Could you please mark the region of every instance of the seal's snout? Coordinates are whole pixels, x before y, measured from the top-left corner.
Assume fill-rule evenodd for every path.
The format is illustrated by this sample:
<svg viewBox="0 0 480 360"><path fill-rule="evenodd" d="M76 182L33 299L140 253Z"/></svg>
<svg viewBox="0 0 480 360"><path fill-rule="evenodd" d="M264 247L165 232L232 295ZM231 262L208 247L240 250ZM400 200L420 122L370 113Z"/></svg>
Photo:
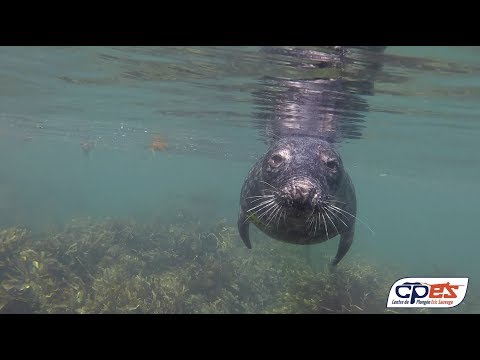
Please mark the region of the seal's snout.
<svg viewBox="0 0 480 360"><path fill-rule="evenodd" d="M283 201L285 205L291 206L294 204L301 205L305 206L312 203L313 199L314 199L318 196L315 185L311 182L307 180L294 180L281 189L280 193L280 197Z"/></svg>
<svg viewBox="0 0 480 360"><path fill-rule="evenodd" d="M296 186L295 186L292 191L293 199L299 202L304 203L305 203L310 200L314 196L315 190L313 187L305 184L300 184Z"/></svg>

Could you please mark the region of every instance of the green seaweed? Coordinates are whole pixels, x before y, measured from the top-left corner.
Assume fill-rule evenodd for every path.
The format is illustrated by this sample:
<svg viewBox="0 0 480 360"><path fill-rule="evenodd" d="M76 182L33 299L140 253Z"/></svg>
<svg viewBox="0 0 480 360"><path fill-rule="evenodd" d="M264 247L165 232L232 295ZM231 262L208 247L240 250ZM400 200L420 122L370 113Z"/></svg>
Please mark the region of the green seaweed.
<svg viewBox="0 0 480 360"><path fill-rule="evenodd" d="M175 221L166 224L158 220L152 223L138 223L130 219L74 219L57 231L33 235L25 228L9 228L0 231L0 313L152 313L156 314L177 313L385 313L386 298L391 285L399 276L384 269L379 270L369 263L352 255L333 272L328 270L328 257L316 258L318 272L311 267L302 254L302 247L282 243L260 236L254 250L246 249L238 235L236 227L224 219L212 224L204 224L182 213Z"/></svg>

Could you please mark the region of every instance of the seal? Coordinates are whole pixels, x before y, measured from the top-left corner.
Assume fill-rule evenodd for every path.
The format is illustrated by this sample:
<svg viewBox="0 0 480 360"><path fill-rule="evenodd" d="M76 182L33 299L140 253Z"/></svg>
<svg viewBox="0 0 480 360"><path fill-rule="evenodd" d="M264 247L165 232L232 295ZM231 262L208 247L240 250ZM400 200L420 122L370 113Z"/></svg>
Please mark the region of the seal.
<svg viewBox="0 0 480 360"><path fill-rule="evenodd" d="M251 248L249 233L249 223L252 223L259 229L272 238L285 242L297 244L314 244L324 242L340 234L340 241L336 255L330 264L336 266L346 254L350 248L354 237L356 213L356 199L354 186L344 167L340 156L331 143L318 137L300 136L289 136L276 141L263 156L256 162L247 175L241 191L238 224L239 233L247 248Z"/></svg>
<svg viewBox="0 0 480 360"><path fill-rule="evenodd" d="M362 139L363 115L369 110L365 96L374 95L374 82L382 67L384 47L371 47L349 48L335 46L318 48L276 47L265 47L262 51L267 60L279 55L294 71L292 77L265 77L261 80L264 86L255 89L253 98L257 108L255 125L260 131L269 149L253 166L246 178L241 191L238 230L245 245L251 249L248 224L252 223L271 238L295 244L314 244L326 241L340 235L339 247L331 263L334 267L342 260L350 248L354 237L357 206L354 186L333 145L345 139ZM305 68L315 72L305 72Z"/></svg>

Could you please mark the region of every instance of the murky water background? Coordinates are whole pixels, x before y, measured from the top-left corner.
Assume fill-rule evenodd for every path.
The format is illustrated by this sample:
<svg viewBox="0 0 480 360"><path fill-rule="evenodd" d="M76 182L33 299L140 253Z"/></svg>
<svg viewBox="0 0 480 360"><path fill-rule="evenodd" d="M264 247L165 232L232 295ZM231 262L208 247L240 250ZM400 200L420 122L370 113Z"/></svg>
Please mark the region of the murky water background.
<svg viewBox="0 0 480 360"><path fill-rule="evenodd" d="M204 223L214 223L222 218L235 227L240 189L248 170L267 148L269 132L265 129L271 118L275 101L285 93L280 84L271 79L312 79L325 76L318 59L300 51L300 61L284 48L271 51L255 47L155 47L2 47L0 53L0 227L22 226L38 233L60 228L74 218L127 217L143 223L157 218L167 223L181 212ZM372 264L400 269L404 276L464 276L470 278L470 303L477 303L480 271L477 258L480 248L476 224L479 212L480 154L479 136L480 48L452 47L388 47L383 54L371 94L362 93L354 86L349 88L359 105L343 118L352 120L356 132L348 127L337 143L345 165L355 184L359 205L358 215L373 231L359 223L354 243L344 262L354 255L368 259ZM352 56L350 66L358 70L352 84L370 76L369 63ZM310 248L314 256L335 255L337 240ZM167 151L154 151L149 147L154 135L160 135L168 146ZM252 235L252 243L272 241L257 232ZM87 155L81 146L87 142L94 145Z"/></svg>

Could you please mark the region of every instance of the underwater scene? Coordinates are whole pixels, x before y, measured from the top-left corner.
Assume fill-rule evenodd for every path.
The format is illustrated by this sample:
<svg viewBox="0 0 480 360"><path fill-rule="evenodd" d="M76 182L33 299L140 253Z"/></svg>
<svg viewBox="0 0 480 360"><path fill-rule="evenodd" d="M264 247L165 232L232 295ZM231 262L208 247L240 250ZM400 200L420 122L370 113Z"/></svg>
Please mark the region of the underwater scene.
<svg viewBox="0 0 480 360"><path fill-rule="evenodd" d="M111 47L95 46L19 46L0 48L0 314L457 314L480 313L480 240L476 231L480 205L480 47L369 46L364 47L190 46ZM386 306L404 302L414 306Z"/></svg>

